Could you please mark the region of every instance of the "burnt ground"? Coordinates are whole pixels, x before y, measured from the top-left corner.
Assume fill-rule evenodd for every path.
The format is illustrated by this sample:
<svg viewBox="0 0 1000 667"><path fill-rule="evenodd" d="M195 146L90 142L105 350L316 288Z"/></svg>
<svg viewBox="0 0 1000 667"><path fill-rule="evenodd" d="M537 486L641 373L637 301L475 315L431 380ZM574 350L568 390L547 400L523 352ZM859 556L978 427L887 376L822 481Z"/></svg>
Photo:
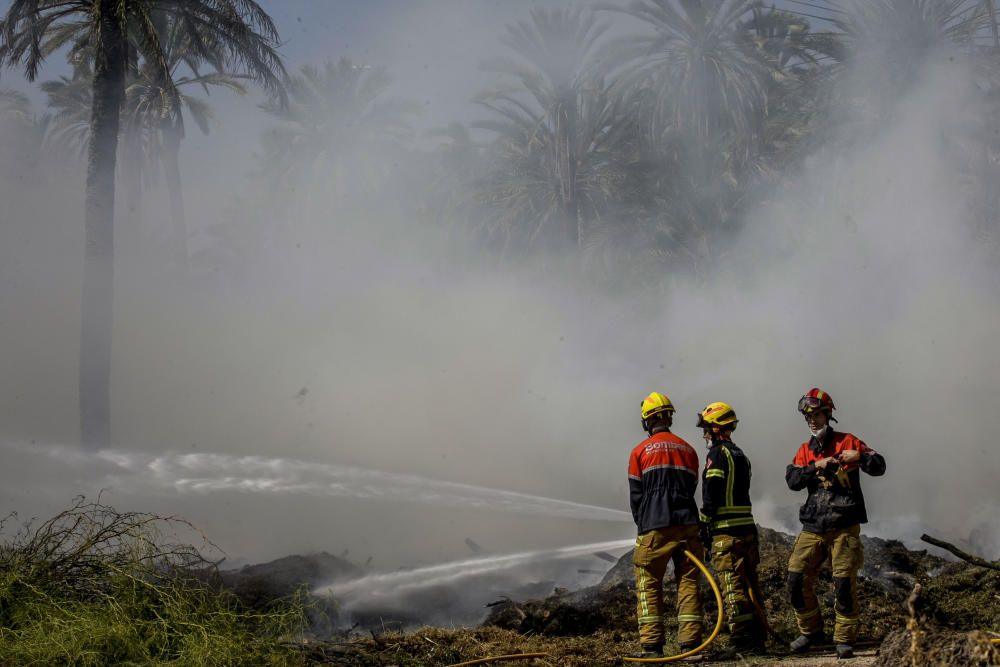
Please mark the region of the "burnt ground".
<svg viewBox="0 0 1000 667"><path fill-rule="evenodd" d="M359 667L365 666L436 667L495 656L538 652L545 653L545 657L515 662L493 662L510 665L577 667L629 665L620 659L636 651L635 635L602 631L586 636L547 637L536 635L525 636L495 627L482 627L474 629L451 630L438 628L424 628L412 634L389 634L340 642L312 643L303 647L311 664ZM875 664L877 647L859 648L856 658L847 662L836 660L831 646L825 650L799 656L768 655L726 662L712 661L703 664L734 667L751 667L780 664L784 667L865 667Z"/></svg>
<svg viewBox="0 0 1000 667"><path fill-rule="evenodd" d="M634 632L635 615L634 580L630 554L626 554L608 573L599 585L564 595L500 606L485 623L525 633L529 632L547 635L563 635L607 629ZM905 602L915 580L927 578L933 572L951 567L945 560L921 551L908 551L900 542L863 537L866 563L859 577L859 592L865 624L861 639L880 640L906 619ZM785 593L786 567L794 537L773 530L760 528L761 561L759 575L769 621L776 634L788 642L797 635L793 612ZM973 603L949 603L964 626L973 627L983 616ZM822 572L817 588L824 610L832 609L832 579L828 565ZM706 618L714 620L716 612L715 600L708 587L703 585L703 595ZM948 598L967 585L950 579L939 582L944 597ZM675 598L676 586L669 577L664 591L668 601ZM955 577L971 577L980 583L976 574L959 569ZM832 635L832 614L826 614L827 633ZM676 621L668 621L668 632L676 632ZM1000 627L1000 619L994 618L990 627ZM999 582L992 580L995 589Z"/></svg>
<svg viewBox="0 0 1000 667"><path fill-rule="evenodd" d="M361 568L343 558L320 551L316 554L287 556L264 564L248 565L238 569L213 572L209 576L214 583L233 592L243 605L252 610L265 611L278 601L300 595L320 585L360 577L365 573ZM333 599L311 598L306 608L307 634L311 637L328 637L336 634L339 624L339 607Z"/></svg>
<svg viewBox="0 0 1000 667"><path fill-rule="evenodd" d="M387 632L374 626L319 641L310 641L301 647L311 664L363 666L445 665L489 656L528 652L547 652L547 658L510 664L579 666L623 664L620 658L638 649L631 554L626 554L610 569L598 585L574 591L559 590L543 598L504 601L492 607L483 625L477 628L449 629L426 627L414 632ZM1000 665L1000 652L981 631L1000 631L1000 573L910 550L897 541L863 537L866 563L858 578L863 621L859 656L845 665ZM769 641L770 656L729 664L752 665L777 664L811 666L833 664L831 649L804 658L787 654L787 641L796 635L793 613L784 590L787 561L794 538L773 530L761 529L761 564L759 573L769 620L778 637ZM923 584L920 633L916 648L905 627L910 616L905 602L917 580ZM825 612L832 608L832 582L827 564L817 588ZM707 586L703 586L706 619L715 619L715 601ZM669 580L664 594L671 605L677 589ZM832 613L826 613L827 633L832 635ZM728 639L723 632L716 644L724 647ZM668 622L668 636L676 632L676 624Z"/></svg>

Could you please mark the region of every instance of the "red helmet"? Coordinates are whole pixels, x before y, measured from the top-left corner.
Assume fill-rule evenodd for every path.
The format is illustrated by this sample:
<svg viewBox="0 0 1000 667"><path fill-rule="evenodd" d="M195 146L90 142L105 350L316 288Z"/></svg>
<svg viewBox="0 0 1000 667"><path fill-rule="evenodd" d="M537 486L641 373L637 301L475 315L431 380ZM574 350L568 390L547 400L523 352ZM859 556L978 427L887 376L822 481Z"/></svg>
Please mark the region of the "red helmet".
<svg viewBox="0 0 1000 667"><path fill-rule="evenodd" d="M835 407L831 396L827 393L818 388L812 388L801 397L798 403L798 409L801 413L806 414L819 410L831 415Z"/></svg>

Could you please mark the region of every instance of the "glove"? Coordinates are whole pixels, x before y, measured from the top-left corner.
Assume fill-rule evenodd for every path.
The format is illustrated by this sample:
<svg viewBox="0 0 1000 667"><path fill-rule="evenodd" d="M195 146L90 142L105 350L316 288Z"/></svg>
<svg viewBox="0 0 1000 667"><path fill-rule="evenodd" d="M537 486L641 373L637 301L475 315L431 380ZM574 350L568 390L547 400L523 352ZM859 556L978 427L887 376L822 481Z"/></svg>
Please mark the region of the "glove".
<svg viewBox="0 0 1000 667"><path fill-rule="evenodd" d="M708 522L699 522L699 534L701 542L708 552L710 551L712 542L711 533Z"/></svg>

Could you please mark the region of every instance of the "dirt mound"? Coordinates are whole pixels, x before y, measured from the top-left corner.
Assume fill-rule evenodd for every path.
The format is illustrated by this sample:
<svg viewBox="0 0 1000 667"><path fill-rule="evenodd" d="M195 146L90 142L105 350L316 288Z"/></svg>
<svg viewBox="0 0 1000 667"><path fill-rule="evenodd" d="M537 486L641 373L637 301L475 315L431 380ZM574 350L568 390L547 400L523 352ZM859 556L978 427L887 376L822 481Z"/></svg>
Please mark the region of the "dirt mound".
<svg viewBox="0 0 1000 667"><path fill-rule="evenodd" d="M1000 665L1000 648L991 644L989 636L981 631L962 632L944 629L928 629L920 631L914 644L912 632L904 628L891 632L883 642L875 666L880 667L897 667L909 665L924 667L976 667L988 665Z"/></svg>
<svg viewBox="0 0 1000 667"><path fill-rule="evenodd" d="M597 665L622 665L620 657L635 650L634 641L625 641L619 633L601 632L581 637L527 637L514 632L493 627L484 627L475 629L450 630L437 628L424 628L410 634L392 633L378 634L341 641L309 642L301 647L308 664L338 665L344 667L436 667L493 656L539 652L547 654L544 659L505 663L515 665L558 665L562 667L593 667Z"/></svg>
<svg viewBox="0 0 1000 667"><path fill-rule="evenodd" d="M923 579L923 594L928 602L928 611L934 623L944 627L963 630L981 629L995 631L1000 630L1000 572L960 562L951 562L934 572L934 576Z"/></svg>
<svg viewBox="0 0 1000 667"><path fill-rule="evenodd" d="M315 554L289 556L265 563L245 566L240 569L220 571L217 575L217 583L223 587L230 590L250 609L262 611L271 607L277 600L298 594L305 595L312 589L324 584L356 578L364 573L360 568L344 559L324 552ZM316 598L309 596L307 611L308 632L314 636L329 636L335 632L339 621L339 611L334 601L324 598Z"/></svg>
<svg viewBox="0 0 1000 667"><path fill-rule="evenodd" d="M604 587L589 587L576 592L560 594L524 602L508 601L495 606L483 625L508 629L524 634L528 633L549 636L585 635L602 630L630 631L635 629L635 599L634 586L622 583Z"/></svg>
<svg viewBox="0 0 1000 667"><path fill-rule="evenodd" d="M880 640L904 625L907 617L905 603L914 581L926 580L925 593L938 611L937 621L947 627L966 630L1000 628L1000 573L986 571L959 563L950 563L923 550L909 550L899 541L864 537L865 564L859 575L859 595L864 623L861 639ZM520 602L512 601L495 607L484 624L526 633L554 636L580 635L599 630L634 632L634 578L629 552L615 564L598 585L567 594ZM787 564L794 538L778 531L760 528L761 563L759 571L768 619L776 632L785 642L797 635L793 613L786 591ZM831 572L828 563L821 573L817 589L824 612L827 635L832 635L833 597ZM702 587L706 619L714 619L716 611L714 597L706 585ZM677 591L669 575L665 587L666 599L672 601ZM675 632L676 623L667 616L667 633Z"/></svg>
<svg viewBox="0 0 1000 667"><path fill-rule="evenodd" d="M256 593L268 597L287 595L302 586L314 587L324 584L356 578L363 574L361 568L344 559L325 552L315 554L288 556L262 564L248 565L236 570L224 570L219 573L223 583L237 592L252 595Z"/></svg>

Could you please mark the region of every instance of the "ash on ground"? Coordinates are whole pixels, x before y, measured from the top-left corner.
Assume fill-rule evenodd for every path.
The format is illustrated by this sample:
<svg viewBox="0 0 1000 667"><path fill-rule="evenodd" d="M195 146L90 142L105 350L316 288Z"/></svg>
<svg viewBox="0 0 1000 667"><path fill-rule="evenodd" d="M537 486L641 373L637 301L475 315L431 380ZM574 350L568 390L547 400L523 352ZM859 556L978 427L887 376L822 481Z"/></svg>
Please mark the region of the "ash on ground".
<svg viewBox="0 0 1000 667"><path fill-rule="evenodd" d="M348 610L337 598L317 598L319 612L310 619L310 635L316 639L339 640L368 637L370 642L393 632L400 650L419 650L420 643L430 646L426 638L413 644L403 638L421 626L466 627L473 633L494 629L511 633L503 636L562 646L568 657L576 644L598 636L617 650L636 641L634 577L630 551L611 564L606 554L550 564L543 577L479 576L452 584L414 591L392 600L353 600ZM865 564L858 577L863 624L859 641L871 644L883 643L879 665L912 664L913 643L907 628L907 600L915 582L922 582L924 600L920 659L926 664L957 665L1000 664L1000 653L984 632L1000 630L1000 572L952 561L918 550L909 550L899 541L864 537ZM348 581L365 575L364 569L327 554L316 557L295 557L224 574L223 580L246 602L258 607L302 587L313 589L335 578ZM797 634L792 610L785 589L786 567L794 537L777 531L760 528L761 563L759 573L769 621L777 636L769 642L772 655L787 653L787 642ZM833 580L827 563L817 586L825 618L827 636L832 636ZM573 589L556 585L559 567L598 583ZM710 588L702 584L706 622L715 619L716 607ZM676 588L668 575L665 596L672 606ZM668 617L668 635L677 630ZM448 642L463 641L452 636Z"/></svg>

